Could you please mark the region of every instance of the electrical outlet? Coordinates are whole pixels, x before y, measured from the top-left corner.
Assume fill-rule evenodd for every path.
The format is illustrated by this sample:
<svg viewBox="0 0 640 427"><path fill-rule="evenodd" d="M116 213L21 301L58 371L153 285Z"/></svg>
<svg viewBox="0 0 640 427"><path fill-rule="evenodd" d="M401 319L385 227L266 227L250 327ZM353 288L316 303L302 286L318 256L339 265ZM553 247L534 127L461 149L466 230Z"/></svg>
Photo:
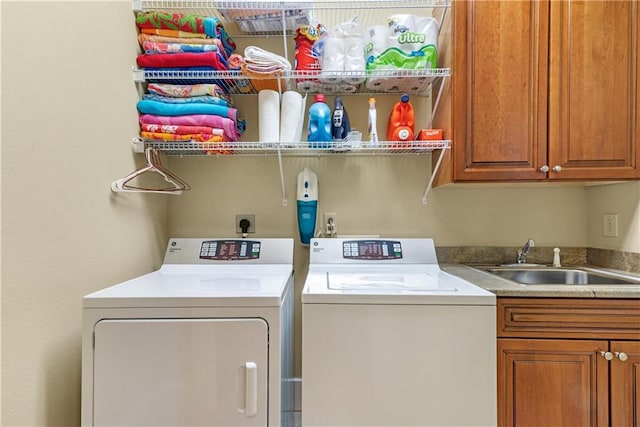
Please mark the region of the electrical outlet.
<svg viewBox="0 0 640 427"><path fill-rule="evenodd" d="M324 232L327 237L337 237L337 213L324 213L323 223L324 225Z"/></svg>
<svg viewBox="0 0 640 427"><path fill-rule="evenodd" d="M242 227L240 226L240 222L244 219L248 220L249 222L249 226L247 230L247 233L255 233L255 215L253 214L237 214L235 217L236 229L236 233L242 233Z"/></svg>
<svg viewBox="0 0 640 427"><path fill-rule="evenodd" d="M603 217L603 235L611 237L618 237L618 214L604 214Z"/></svg>

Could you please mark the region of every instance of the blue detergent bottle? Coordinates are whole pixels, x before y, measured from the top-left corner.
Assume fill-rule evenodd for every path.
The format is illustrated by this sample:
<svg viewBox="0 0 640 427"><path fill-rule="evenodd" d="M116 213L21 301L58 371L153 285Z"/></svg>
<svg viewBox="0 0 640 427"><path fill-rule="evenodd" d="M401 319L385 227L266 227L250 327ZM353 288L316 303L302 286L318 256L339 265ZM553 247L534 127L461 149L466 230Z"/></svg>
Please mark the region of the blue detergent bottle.
<svg viewBox="0 0 640 427"><path fill-rule="evenodd" d="M316 94L314 97L314 102L309 108L308 131L308 137L309 147L314 148L330 148L332 139L331 124L331 112L330 108L326 103L324 94Z"/></svg>

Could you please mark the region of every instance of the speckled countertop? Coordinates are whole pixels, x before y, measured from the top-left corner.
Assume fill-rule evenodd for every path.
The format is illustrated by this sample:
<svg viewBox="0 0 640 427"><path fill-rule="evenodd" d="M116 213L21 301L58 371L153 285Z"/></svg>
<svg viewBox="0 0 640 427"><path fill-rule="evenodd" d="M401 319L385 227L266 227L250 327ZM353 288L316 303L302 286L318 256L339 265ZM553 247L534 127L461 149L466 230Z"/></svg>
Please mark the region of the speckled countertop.
<svg viewBox="0 0 640 427"><path fill-rule="evenodd" d="M440 264L442 270L466 280L501 297L558 297L581 298L640 298L640 285L523 285L494 275L467 265L457 264ZM602 268L598 269L640 278L640 274Z"/></svg>

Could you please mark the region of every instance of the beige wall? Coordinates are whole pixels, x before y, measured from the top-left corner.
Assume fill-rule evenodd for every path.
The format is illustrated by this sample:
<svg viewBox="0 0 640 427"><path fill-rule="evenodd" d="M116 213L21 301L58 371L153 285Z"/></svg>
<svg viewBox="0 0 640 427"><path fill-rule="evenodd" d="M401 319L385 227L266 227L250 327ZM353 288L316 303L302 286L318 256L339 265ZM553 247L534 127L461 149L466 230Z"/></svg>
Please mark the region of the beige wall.
<svg viewBox="0 0 640 427"><path fill-rule="evenodd" d="M167 236L233 236L235 213L255 213L257 236L296 236L295 195L296 174L306 165L317 172L320 182L320 212L337 212L339 233L434 237L438 245L518 245L533 236L539 245L582 246L592 244L590 211L610 194L617 200L618 186L587 188L580 186L474 186L435 188L426 207L420 203L430 171L430 157L330 157L284 158L284 172L288 205L283 208L277 159L273 157L195 158L171 158L170 167L194 187L182 196L111 194L109 183L134 169L142 159L130 151L129 142L136 133L135 103L137 96L130 69L137 51L130 0L111 2L2 2L2 426L70 426L79 424L80 396L81 297L90 292L159 267ZM635 192L628 204L620 204L620 217L636 218L634 226L624 227L630 233L637 229L638 183L621 185ZM295 260L296 288L299 293L306 270L308 251L296 244ZM238 99L239 107L255 127L255 97ZM390 96L380 113L382 117L394 98ZM299 344L299 307L297 313L297 348ZM640 245L630 244L631 250L640 252ZM356 107L353 114L363 119Z"/></svg>
<svg viewBox="0 0 640 427"><path fill-rule="evenodd" d="M640 182L625 183L594 186L588 188L588 246L596 248L617 250L640 253ZM603 214L618 214L619 237L613 237L603 236Z"/></svg>
<svg viewBox="0 0 640 427"><path fill-rule="evenodd" d="M167 200L161 195L113 195L109 183L136 168L129 142L136 132L135 107L136 94L130 69L136 50L130 2L111 3L61 2L10 2L2 1L2 384L2 426L77 426L80 420L81 310L83 295L158 267L161 262L167 235Z"/></svg>

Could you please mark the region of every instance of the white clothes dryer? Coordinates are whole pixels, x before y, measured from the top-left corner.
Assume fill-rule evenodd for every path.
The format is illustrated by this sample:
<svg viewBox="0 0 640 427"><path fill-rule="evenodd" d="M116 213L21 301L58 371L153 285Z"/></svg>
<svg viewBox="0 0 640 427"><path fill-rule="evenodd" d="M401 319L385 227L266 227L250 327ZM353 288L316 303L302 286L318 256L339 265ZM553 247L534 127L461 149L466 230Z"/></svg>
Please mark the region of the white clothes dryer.
<svg viewBox="0 0 640 427"><path fill-rule="evenodd" d="M496 371L496 295L443 271L438 266L433 240L429 239L312 239L310 246L310 265L302 296L302 426L495 426L497 422Z"/></svg>
<svg viewBox="0 0 640 427"><path fill-rule="evenodd" d="M82 386L82 425L87 426L289 426L292 420L293 400L292 322L293 318L293 239L181 239L169 240L163 264L159 270L83 297Z"/></svg>

